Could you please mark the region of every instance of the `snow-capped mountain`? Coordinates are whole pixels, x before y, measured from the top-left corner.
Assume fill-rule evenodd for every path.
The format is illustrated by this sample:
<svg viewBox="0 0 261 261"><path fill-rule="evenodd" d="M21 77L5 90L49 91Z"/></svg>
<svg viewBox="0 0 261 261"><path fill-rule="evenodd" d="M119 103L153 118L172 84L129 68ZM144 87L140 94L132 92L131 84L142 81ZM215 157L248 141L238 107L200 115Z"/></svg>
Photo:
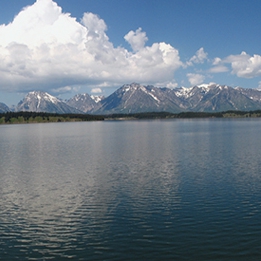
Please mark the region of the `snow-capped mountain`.
<svg viewBox="0 0 261 261"><path fill-rule="evenodd" d="M183 87L174 89L164 88L159 88L151 86L145 86L135 83L131 83L123 86L111 95L103 100L99 109L94 112L97 113L121 113L154 112L164 111L176 113L184 111L213 112L231 110L254 110L261 109L261 92L257 89L253 89L233 88L228 86L215 84L204 84L188 88Z"/></svg>
<svg viewBox="0 0 261 261"><path fill-rule="evenodd" d="M81 113L102 114L125 113L158 112L162 111L176 113L188 111L203 112L214 112L232 110L239 110L244 111L257 110L261 110L261 90L257 89L246 89L238 87L234 88L225 85L211 84L204 84L187 88L183 87L174 89L153 87L152 85L146 86L135 83L124 85L109 96L105 98L96 96L91 96L87 94L79 94L67 101L63 102L47 93L41 92L30 92L17 106L16 111L27 111L65 113Z"/></svg>
<svg viewBox="0 0 261 261"><path fill-rule="evenodd" d="M66 104L79 110L84 113L89 112L97 108L97 103L89 94L85 93L86 94L78 94L76 95L72 98L67 101L66 100Z"/></svg>
<svg viewBox="0 0 261 261"><path fill-rule="evenodd" d="M45 92L37 91L32 91L34 92L29 92L23 100L19 102L16 108L16 111L29 111L40 112L61 113L80 113L80 111L75 108L71 107L62 101L55 97Z"/></svg>
<svg viewBox="0 0 261 261"><path fill-rule="evenodd" d="M185 109L191 111L203 111L210 112L215 111L238 110L255 110L261 108L261 92L256 89L252 89L234 88L227 86L223 85L213 84L208 85L204 84L204 85L195 86L190 88L179 88L173 90L178 97L184 102L187 102ZM250 94L257 99L251 98Z"/></svg>
<svg viewBox="0 0 261 261"><path fill-rule="evenodd" d="M101 101L106 97L102 96L97 96L91 95L90 97L90 95L86 93L84 94L78 94L76 95L72 98L66 101L66 104L79 110L82 112L86 113L87 112L89 113L98 109L100 101Z"/></svg>
<svg viewBox="0 0 261 261"><path fill-rule="evenodd" d="M10 108L5 104L0 102L0 113L2 113L10 111Z"/></svg>
<svg viewBox="0 0 261 261"><path fill-rule="evenodd" d="M179 99L171 89L165 88L158 88L151 86L145 86L135 83L124 85L108 97L104 99L100 102L101 106L94 113L103 113L107 114L112 113L127 113L148 112L171 111L181 111L181 109L178 104L179 104Z"/></svg>

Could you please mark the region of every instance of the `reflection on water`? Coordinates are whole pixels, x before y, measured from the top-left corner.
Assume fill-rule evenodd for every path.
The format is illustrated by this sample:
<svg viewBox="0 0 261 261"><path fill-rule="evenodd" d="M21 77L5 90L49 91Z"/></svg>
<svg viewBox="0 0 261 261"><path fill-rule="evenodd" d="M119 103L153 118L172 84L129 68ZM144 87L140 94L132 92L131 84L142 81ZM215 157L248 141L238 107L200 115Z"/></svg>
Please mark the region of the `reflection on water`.
<svg viewBox="0 0 261 261"><path fill-rule="evenodd" d="M135 121L16 125L0 125L0 260L64 260L70 258L80 260L244 260L257 260L261 258L261 253L259 249L261 232L260 213L261 196L260 158L261 154L260 135L261 120L175 120L171 121Z"/></svg>

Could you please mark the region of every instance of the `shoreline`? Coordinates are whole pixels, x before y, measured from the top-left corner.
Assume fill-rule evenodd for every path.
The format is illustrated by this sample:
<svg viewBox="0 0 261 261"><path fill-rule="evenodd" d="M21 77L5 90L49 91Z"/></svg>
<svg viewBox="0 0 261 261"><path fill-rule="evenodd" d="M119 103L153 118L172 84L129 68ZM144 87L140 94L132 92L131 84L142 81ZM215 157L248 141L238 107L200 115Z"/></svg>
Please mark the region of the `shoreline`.
<svg viewBox="0 0 261 261"><path fill-rule="evenodd" d="M116 114L102 115L80 114L63 114L40 112L12 112L0 113L0 124L18 124L41 123L48 123L71 122L101 121L122 121L139 120L146 119L150 120L161 119L161 120L168 119L189 119L226 118L257 118L261 117L261 110L256 111L235 111L213 112L183 112L179 113L159 112L134 113L130 114Z"/></svg>

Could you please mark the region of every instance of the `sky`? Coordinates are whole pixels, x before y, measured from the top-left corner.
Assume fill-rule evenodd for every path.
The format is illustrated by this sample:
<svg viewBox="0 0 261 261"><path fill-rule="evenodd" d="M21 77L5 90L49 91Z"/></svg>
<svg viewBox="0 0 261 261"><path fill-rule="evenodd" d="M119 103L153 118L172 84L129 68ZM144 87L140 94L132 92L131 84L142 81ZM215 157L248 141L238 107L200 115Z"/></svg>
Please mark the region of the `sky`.
<svg viewBox="0 0 261 261"><path fill-rule="evenodd" d="M78 93L85 93L107 96L124 84L135 82L147 85L174 88L183 86L188 87L205 83L215 83L234 87L238 86L246 88L261 88L261 4L260 0L124 0L0 0L0 101L10 106L15 105L30 91L37 90L45 91L59 98L68 99Z"/></svg>

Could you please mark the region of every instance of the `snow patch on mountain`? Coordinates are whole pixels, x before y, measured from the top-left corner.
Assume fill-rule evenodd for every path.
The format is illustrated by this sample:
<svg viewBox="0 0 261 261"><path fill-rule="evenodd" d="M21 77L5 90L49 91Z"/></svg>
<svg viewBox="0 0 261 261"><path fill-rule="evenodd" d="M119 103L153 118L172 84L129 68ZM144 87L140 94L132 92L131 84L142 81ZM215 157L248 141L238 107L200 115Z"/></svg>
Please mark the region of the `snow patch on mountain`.
<svg viewBox="0 0 261 261"><path fill-rule="evenodd" d="M152 98L158 102L160 102L160 100L155 96L151 93L148 93Z"/></svg>
<svg viewBox="0 0 261 261"><path fill-rule="evenodd" d="M174 91L177 97L182 97L187 98L191 96L192 95L191 90L192 92L193 87L188 88L184 87L182 87L174 89Z"/></svg>
<svg viewBox="0 0 261 261"><path fill-rule="evenodd" d="M98 95L100 96L94 95L89 96L97 103L98 103L104 99L106 97L102 96Z"/></svg>

